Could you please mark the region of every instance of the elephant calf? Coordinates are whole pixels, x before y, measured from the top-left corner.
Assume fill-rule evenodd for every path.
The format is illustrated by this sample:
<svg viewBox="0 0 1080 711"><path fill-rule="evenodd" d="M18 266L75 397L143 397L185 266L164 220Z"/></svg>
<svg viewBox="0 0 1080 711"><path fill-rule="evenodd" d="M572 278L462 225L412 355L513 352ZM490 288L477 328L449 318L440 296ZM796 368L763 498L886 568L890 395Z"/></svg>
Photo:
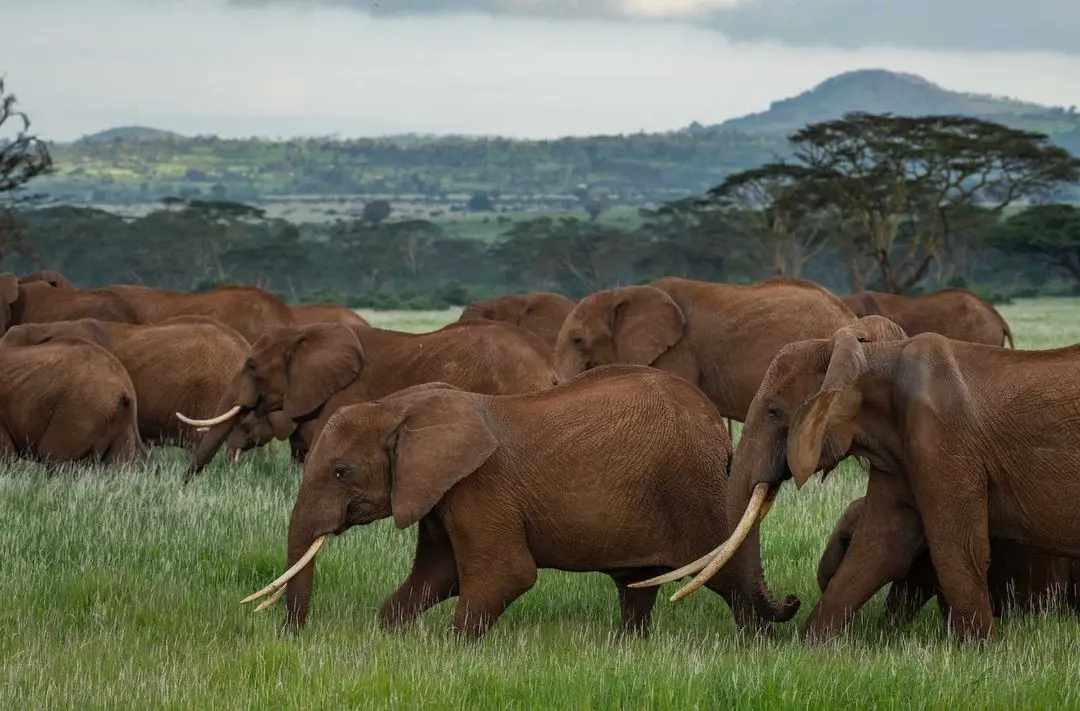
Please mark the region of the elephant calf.
<svg viewBox="0 0 1080 711"><path fill-rule="evenodd" d="M134 387L122 364L103 348L83 340L64 339L44 345L31 347L0 347L0 456L7 458L20 456L54 463L87 460L116 463L133 458L142 451L137 422L137 407Z"/></svg>
<svg viewBox="0 0 1080 711"><path fill-rule="evenodd" d="M329 419L305 465L288 531L288 572L248 601L269 593L286 599L286 630L295 631L306 622L314 573L314 554L327 536L392 516L399 529L419 524L417 549L411 574L381 607L381 624L396 630L439 601L458 596L454 628L467 637L481 637L509 604L535 584L538 568L606 572L618 587L622 631L647 635L657 589L631 589L628 584L702 555L730 530L724 512L731 443L717 409L697 388L679 377L645 366L604 366L554 388L527 394L492 396L467 392L441 382L415 386L376 401L342 407ZM794 596L780 605L760 586L738 587L733 576L719 575L708 586L726 600L740 626L763 626L792 618L800 604Z"/></svg>
<svg viewBox="0 0 1080 711"><path fill-rule="evenodd" d="M1080 612L1080 599L1077 594L1080 583L1080 560L1051 555L1010 540L991 538L987 584L993 615L999 617L1011 611L1033 611L1055 597L1061 597L1075 612ZM947 614L948 606L940 587L929 551L925 551L917 557L905 576L893 581L885 603L886 613L893 622L900 624L910 621L931 598L936 596L942 613ZM837 523L819 562L817 577L819 588L823 594L842 563L865 509L865 496L850 503Z"/></svg>

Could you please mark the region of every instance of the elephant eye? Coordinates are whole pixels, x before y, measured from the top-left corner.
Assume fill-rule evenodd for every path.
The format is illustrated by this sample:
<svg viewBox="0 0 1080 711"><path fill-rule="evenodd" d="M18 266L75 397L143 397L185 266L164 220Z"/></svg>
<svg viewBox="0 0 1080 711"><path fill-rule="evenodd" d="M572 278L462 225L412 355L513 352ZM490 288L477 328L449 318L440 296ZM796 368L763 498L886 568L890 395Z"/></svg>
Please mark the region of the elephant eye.
<svg viewBox="0 0 1080 711"><path fill-rule="evenodd" d="M347 466L343 464L339 464L334 467L334 475L336 479L340 481L349 474L349 470Z"/></svg>
<svg viewBox="0 0 1080 711"><path fill-rule="evenodd" d="M769 406L767 409L767 415L770 421L774 422L778 422L782 421L783 417L783 413L778 407L774 406Z"/></svg>
<svg viewBox="0 0 1080 711"><path fill-rule="evenodd" d="M584 345L584 340L580 334L574 334L572 337L572 343L575 347L580 348Z"/></svg>

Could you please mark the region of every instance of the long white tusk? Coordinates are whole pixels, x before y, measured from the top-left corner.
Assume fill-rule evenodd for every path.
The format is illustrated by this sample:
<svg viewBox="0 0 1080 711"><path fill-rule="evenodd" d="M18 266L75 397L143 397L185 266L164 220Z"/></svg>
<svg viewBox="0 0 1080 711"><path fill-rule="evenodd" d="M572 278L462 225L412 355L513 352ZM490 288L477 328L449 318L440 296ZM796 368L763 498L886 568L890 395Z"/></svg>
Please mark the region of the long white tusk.
<svg viewBox="0 0 1080 711"><path fill-rule="evenodd" d="M761 520L771 507L771 502L768 506L765 501L769 488L769 484L761 483L755 487L750 501L744 514L732 535L717 551L715 556L701 572L686 585L678 590L670 599L671 602L676 602L688 596L701 587L718 572L720 568L730 560L748 535L753 526Z"/></svg>
<svg viewBox="0 0 1080 711"><path fill-rule="evenodd" d="M278 588L283 588L285 584L304 568L314 557L326 539L326 534L317 538L301 558L283 574L262 589L241 600L241 604L251 602L272 592L276 592Z"/></svg>
<svg viewBox="0 0 1080 711"><path fill-rule="evenodd" d="M258 605L255 609L255 612L259 612L268 608L275 604L283 595L287 586L282 586L271 596Z"/></svg>
<svg viewBox="0 0 1080 711"><path fill-rule="evenodd" d="M628 585L631 588L641 588L655 586L670 582L676 581L688 575L692 575L703 569L717 556L721 554L729 543L739 534L741 528L737 527L736 531L722 544L700 558L678 569L662 575ZM753 491L750 501L739 525L741 527L751 514L752 509L755 514L768 491L768 484L761 483L757 485ZM749 532L749 525L733 548L736 550Z"/></svg>
<svg viewBox="0 0 1080 711"><path fill-rule="evenodd" d="M220 415L210 419L202 420L190 418L179 412L175 413L178 419L187 424L198 427L211 427L222 423L230 419L240 412L242 408L240 405L234 405L230 410Z"/></svg>

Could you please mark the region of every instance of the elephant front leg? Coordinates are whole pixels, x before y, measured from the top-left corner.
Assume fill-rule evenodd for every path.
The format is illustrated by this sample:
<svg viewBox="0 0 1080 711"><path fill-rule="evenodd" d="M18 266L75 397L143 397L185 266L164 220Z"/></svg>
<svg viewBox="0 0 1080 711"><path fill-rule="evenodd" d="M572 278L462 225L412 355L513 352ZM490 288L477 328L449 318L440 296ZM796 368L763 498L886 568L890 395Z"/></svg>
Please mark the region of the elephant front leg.
<svg viewBox="0 0 1080 711"><path fill-rule="evenodd" d="M460 636L474 640L480 639L512 602L535 585L537 578L537 566L529 550L523 531L511 531L496 524L477 531L459 532L452 531L454 550L457 555L460 584L459 600L454 619L454 629Z"/></svg>
<svg viewBox="0 0 1080 711"><path fill-rule="evenodd" d="M419 523L417 545L413 567L408 577L384 603L380 611L380 624L386 629L399 631L415 618L438 603L456 595L458 591L458 572L453 550L446 532L434 522L424 519Z"/></svg>
<svg viewBox="0 0 1080 711"><path fill-rule="evenodd" d="M893 582L885 602L885 611L888 618L894 625L902 625L911 621L918 613L937 593L936 576L928 553L919 556L906 576Z"/></svg>

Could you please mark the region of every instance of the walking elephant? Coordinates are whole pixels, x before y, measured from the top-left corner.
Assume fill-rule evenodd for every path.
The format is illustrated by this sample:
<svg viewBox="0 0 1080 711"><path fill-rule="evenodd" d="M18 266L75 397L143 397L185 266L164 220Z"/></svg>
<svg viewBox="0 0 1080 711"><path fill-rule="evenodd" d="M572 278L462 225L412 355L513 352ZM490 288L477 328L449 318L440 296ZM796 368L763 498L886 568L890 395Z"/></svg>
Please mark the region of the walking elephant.
<svg viewBox="0 0 1080 711"><path fill-rule="evenodd" d="M60 339L44 345L29 347L10 346L0 347L0 458L23 457L53 463L84 461L119 463L131 460L142 453L137 417L136 394L130 378L118 360L101 347L80 339Z"/></svg>
<svg viewBox="0 0 1080 711"><path fill-rule="evenodd" d="M667 277L646 286L632 286L597 292L581 300L564 321L553 358L561 380L593 367L614 363L649 365L681 376L702 388L725 417L742 421L773 357L788 342L826 336L855 321L855 317L837 296L810 281L784 277L749 286L718 284Z"/></svg>
<svg viewBox="0 0 1080 711"><path fill-rule="evenodd" d="M313 303L290 307L298 325L308 325L318 323L328 323L349 326L366 326L370 325L367 320L362 317L353 310L346 307L330 303Z"/></svg>
<svg viewBox="0 0 1080 711"><path fill-rule="evenodd" d="M536 335L505 323L485 321L468 324L453 323L435 332L416 334L367 327L357 328L328 324L279 329L261 338L219 401L218 416L201 421L180 412L180 419L196 427L211 427L208 434L197 447L188 480L205 466L245 417L266 418L276 412L284 413L266 424L277 438L289 437L296 458L302 462L328 418L342 405L381 397L412 385L441 380L479 393L504 394L532 391L553 386L556 378Z"/></svg>
<svg viewBox="0 0 1080 711"><path fill-rule="evenodd" d="M656 589L632 590L626 585L708 549L703 531L726 533L724 503L731 444L715 406L697 389L678 377L638 365L599 368L552 389L536 393L496 396L474 394L439 382L413 387L372 402L341 407L330 419L306 463L289 524L287 551L289 571L247 601L272 593L271 601L286 597L285 629L296 632L307 620L314 574L314 555L326 537L391 516L399 530L418 524L418 539L412 572L381 607L380 623L397 630L440 601L458 596L453 628L467 637L481 637L514 600L534 586L539 568L606 572L618 587L622 633L648 634ZM762 626L792 618L799 607L797 598L780 603L762 598L759 591L741 589L734 578L720 576L709 587L726 600L740 624Z"/></svg>
<svg viewBox="0 0 1080 711"><path fill-rule="evenodd" d="M909 337L926 332L934 332L956 340L1000 346L1014 347L1011 330L1004 318L991 304L969 290L961 288L948 288L921 296L914 297L871 291L862 291L842 298L846 305L858 316L879 315L888 318L902 327Z"/></svg>
<svg viewBox="0 0 1080 711"><path fill-rule="evenodd" d="M1000 617L1011 612L1037 611L1053 600L1062 599L1076 612L1080 612L1080 560L1050 555L1009 540L991 537L987 583L993 616ZM893 581L885 602L886 615L896 624L902 624L912 619L930 599L936 596L940 610L947 618L949 607L943 595L928 551L924 547L905 575ZM864 521L865 497L860 497L848 505L829 538L818 565L817 578L820 591L824 593L846 555L855 532L861 526L879 526L881 521ZM916 520L905 525L921 528L921 523ZM917 516L912 509L902 512L907 516Z"/></svg>
<svg viewBox="0 0 1080 711"><path fill-rule="evenodd" d="M196 440L194 430L175 419L175 412L189 412L195 417L209 417L215 413L221 395L244 364L250 349L246 340L234 330L216 320L199 316L183 316L150 325L136 325L86 319L14 326L0 340L0 345L30 346L62 338L81 338L101 346L115 355L131 377L137 398L139 430L145 442L157 444L187 444Z"/></svg>
<svg viewBox="0 0 1080 711"><path fill-rule="evenodd" d="M827 338L790 344L774 359L748 414L730 474L729 519L740 514L756 519L788 477L801 488L816 470L827 473L848 456L863 457L869 469L863 520L879 524L859 527L841 564L810 616L806 637L813 643L834 636L880 587L905 574L926 545L951 612L950 627L962 639L988 639L996 633L987 583L991 538L1002 538L1055 555L1080 557L1080 448L1080 417L1080 346L1036 351L1015 350L952 340L931 332L909 338L889 320L871 315ZM726 555L716 555L679 595L686 595L726 562ZM760 560L756 526L746 535L727 542L725 551L747 547ZM764 582L759 568L746 567L737 574Z"/></svg>
<svg viewBox="0 0 1080 711"><path fill-rule="evenodd" d="M123 299L108 290L92 289L58 288L43 280L20 284L16 276L10 273L0 273L0 333L12 325L90 318L127 323L139 323L138 315Z"/></svg>
<svg viewBox="0 0 1080 711"><path fill-rule="evenodd" d="M520 294L514 294L476 301L466 307L459 318L460 321L483 319L507 322L531 331L544 340L549 349L554 349L559 333L567 315L573 310L577 302L560 294L552 292L532 292Z"/></svg>
<svg viewBox="0 0 1080 711"><path fill-rule="evenodd" d="M246 285L223 286L208 291L191 293L132 285L117 285L103 290L123 300L136 315L136 323L153 324L178 316L193 315L213 318L229 326L242 335L249 343L253 343L264 334L277 328L298 325L294 314L282 300L265 290Z"/></svg>

